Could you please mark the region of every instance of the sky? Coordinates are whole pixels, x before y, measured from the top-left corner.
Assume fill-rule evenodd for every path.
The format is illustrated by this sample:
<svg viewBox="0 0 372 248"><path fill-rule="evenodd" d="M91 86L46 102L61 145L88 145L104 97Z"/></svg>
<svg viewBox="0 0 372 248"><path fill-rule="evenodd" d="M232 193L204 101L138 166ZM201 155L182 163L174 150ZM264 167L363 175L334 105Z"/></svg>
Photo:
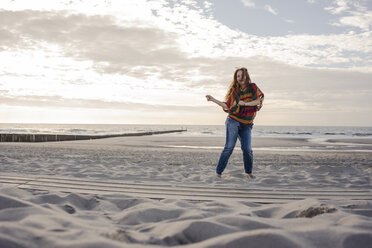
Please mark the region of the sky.
<svg viewBox="0 0 372 248"><path fill-rule="evenodd" d="M222 101L237 67L247 67L252 80L265 93L265 103L255 120L255 125L355 126L372 126L372 0L186 0L182 1L160 0L1 0L0 8L0 123L7 123L167 124L188 125L223 125L226 115L217 105L206 101L205 95L209 94Z"/></svg>

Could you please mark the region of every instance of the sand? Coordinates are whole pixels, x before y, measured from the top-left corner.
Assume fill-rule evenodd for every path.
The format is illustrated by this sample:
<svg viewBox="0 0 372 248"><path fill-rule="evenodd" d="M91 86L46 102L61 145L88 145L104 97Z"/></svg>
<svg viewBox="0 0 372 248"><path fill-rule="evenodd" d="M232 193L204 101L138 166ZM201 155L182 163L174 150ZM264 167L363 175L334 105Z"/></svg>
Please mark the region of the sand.
<svg viewBox="0 0 372 248"><path fill-rule="evenodd" d="M259 138L253 138L254 156L254 172L256 179L248 180L244 177L241 151L236 148L222 178L215 177L215 167L224 142L224 138L159 136L113 138L100 140L41 143L0 143L0 247L207 247L370 247L372 240L372 144L371 139L337 140L322 140ZM56 180L71 186L73 182L82 182L81 186L62 188L56 185ZM116 184L123 188L124 192L110 186ZM144 193L136 193L139 187ZM54 184L45 183L46 178ZM100 190L105 184L105 192ZM208 195L198 198L198 194Z"/></svg>

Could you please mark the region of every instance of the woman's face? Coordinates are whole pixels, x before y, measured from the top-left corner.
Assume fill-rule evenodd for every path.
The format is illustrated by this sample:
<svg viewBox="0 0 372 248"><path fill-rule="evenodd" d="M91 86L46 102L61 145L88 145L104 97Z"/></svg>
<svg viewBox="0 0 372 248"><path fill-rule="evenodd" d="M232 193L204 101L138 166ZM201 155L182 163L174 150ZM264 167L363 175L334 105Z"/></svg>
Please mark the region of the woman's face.
<svg viewBox="0 0 372 248"><path fill-rule="evenodd" d="M240 85L243 86L246 80L246 76L244 74L243 70L239 70L237 73L237 80Z"/></svg>

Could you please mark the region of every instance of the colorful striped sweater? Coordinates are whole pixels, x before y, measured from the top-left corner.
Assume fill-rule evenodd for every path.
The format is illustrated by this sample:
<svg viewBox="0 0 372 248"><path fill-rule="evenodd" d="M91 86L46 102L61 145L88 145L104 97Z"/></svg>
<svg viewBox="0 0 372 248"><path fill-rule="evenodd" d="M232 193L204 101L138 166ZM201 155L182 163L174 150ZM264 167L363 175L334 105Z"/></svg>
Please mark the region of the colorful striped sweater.
<svg viewBox="0 0 372 248"><path fill-rule="evenodd" d="M260 108L257 106L242 106L238 105L238 104L240 100L246 102L253 101L264 96L263 92L259 89L255 83L251 83L251 87L249 87L247 91L242 91L238 92L232 97L227 100L226 104L228 108L229 109L224 111L228 113L229 113L229 117L241 123L246 124L252 124L257 112Z"/></svg>

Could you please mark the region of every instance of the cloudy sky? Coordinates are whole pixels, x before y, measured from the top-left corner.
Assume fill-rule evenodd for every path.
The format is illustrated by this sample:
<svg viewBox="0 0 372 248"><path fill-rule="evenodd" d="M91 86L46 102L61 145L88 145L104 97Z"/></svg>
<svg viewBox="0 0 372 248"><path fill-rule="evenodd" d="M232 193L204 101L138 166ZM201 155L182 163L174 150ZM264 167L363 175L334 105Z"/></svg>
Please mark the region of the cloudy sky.
<svg viewBox="0 0 372 248"><path fill-rule="evenodd" d="M260 125L341 125L372 126L372 2L367 0L184 0L15 0L1 0L0 8L0 122L43 123L205 124L223 125L226 115L220 108L205 99L206 93L222 100L231 81L235 67L247 66L253 81L265 92L265 103L255 122Z"/></svg>

